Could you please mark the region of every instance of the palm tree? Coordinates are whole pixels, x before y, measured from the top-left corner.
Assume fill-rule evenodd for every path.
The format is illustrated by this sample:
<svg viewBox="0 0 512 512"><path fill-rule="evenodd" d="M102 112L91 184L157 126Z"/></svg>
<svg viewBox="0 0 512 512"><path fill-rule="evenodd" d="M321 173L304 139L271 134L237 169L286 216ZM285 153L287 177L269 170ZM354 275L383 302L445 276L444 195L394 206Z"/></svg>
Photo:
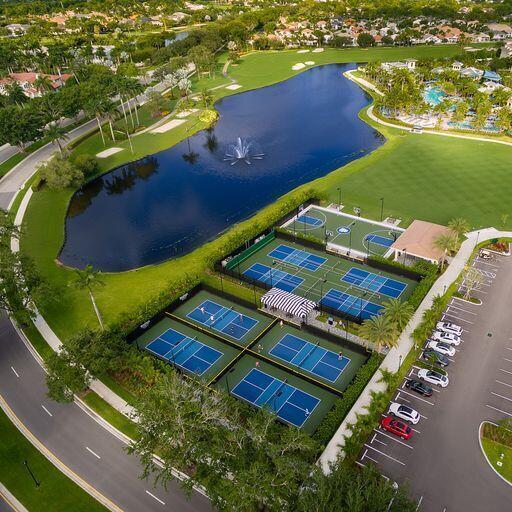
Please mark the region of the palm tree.
<svg viewBox="0 0 512 512"><path fill-rule="evenodd" d="M101 273L93 268L92 265L87 265L84 270L77 269L75 270L76 274L76 279L73 284L77 289L87 289L89 293L92 304L102 330L104 326L100 312L96 304L92 290L96 286L103 286L105 283L101 279Z"/></svg>
<svg viewBox="0 0 512 512"><path fill-rule="evenodd" d="M414 312L414 309L408 301L403 302L399 299L392 298L382 303L383 308L383 314L389 319L393 326L395 336L397 336L405 327Z"/></svg>
<svg viewBox="0 0 512 512"><path fill-rule="evenodd" d="M459 241L470 228L468 221L466 219L459 217L453 219L448 223L448 227L455 233L457 244Z"/></svg>
<svg viewBox="0 0 512 512"><path fill-rule="evenodd" d="M86 101L83 108L87 115L93 117L96 119L101 136L102 140L104 146L106 146L106 142L101 122L102 110L102 103L100 99L96 98L91 98Z"/></svg>
<svg viewBox="0 0 512 512"><path fill-rule="evenodd" d="M438 237L434 242L435 246L443 251L444 255L441 261L441 270L443 270L447 254L457 249L458 243L455 234L443 234Z"/></svg>
<svg viewBox="0 0 512 512"><path fill-rule="evenodd" d="M204 89L200 94L200 99L203 103L205 107L205 108L209 108L211 105L213 101L213 95L211 92L206 89Z"/></svg>
<svg viewBox="0 0 512 512"><path fill-rule="evenodd" d="M119 113L116 106L112 101L108 99L104 99L100 105L100 110L102 114L107 117L110 128L112 139L114 141L116 141L113 127L113 123L116 120Z"/></svg>
<svg viewBox="0 0 512 512"><path fill-rule="evenodd" d="M359 335L366 339L368 343L373 343L376 351L380 352L382 345L392 346L396 344L396 340L394 337L394 328L389 318L384 315L378 315L365 320L359 328Z"/></svg>
<svg viewBox="0 0 512 512"><path fill-rule="evenodd" d="M52 143L57 145L61 155L62 155L63 151L61 141L68 140L69 138L65 129L65 128L56 123L51 123L45 128L44 133L45 135Z"/></svg>

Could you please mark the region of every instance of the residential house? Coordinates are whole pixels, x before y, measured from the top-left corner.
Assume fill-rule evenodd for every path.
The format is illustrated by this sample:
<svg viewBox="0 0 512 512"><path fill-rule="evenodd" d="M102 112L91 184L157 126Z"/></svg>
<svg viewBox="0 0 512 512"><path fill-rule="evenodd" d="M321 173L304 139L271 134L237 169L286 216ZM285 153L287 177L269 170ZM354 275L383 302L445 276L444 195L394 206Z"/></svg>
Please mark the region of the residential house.
<svg viewBox="0 0 512 512"><path fill-rule="evenodd" d="M20 86L25 96L32 98L42 96L44 91L37 84L39 78L48 78L52 90L57 90L65 84L68 79L73 75L69 74L54 75L31 72L24 72L22 73L10 73L7 77L0 79L0 94L5 95L8 93L8 87L16 82Z"/></svg>

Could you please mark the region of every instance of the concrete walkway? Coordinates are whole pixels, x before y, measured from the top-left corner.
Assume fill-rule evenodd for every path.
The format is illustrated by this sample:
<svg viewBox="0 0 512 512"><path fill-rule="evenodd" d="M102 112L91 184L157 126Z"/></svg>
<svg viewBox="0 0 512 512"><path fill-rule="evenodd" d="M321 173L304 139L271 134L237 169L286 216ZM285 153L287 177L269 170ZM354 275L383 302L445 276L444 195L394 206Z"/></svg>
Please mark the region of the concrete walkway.
<svg viewBox="0 0 512 512"><path fill-rule="evenodd" d="M379 368L394 372L398 370L400 362L404 361L414 344L412 333L420 323L424 312L430 308L435 297L444 294L450 285L455 282L469 260L474 249L480 242L503 237L512 237L512 231L499 231L493 228L488 228L468 233L466 240L462 243L458 252L444 272L434 284L416 311L399 338L397 347L391 349ZM338 457L343 456L343 447L345 438L352 435L348 425L357 423L357 417L366 414L371 401L371 393L385 391L386 385L380 381L381 374L378 370L369 382L327 446L318 461L325 473L330 473L330 464L334 463Z"/></svg>
<svg viewBox="0 0 512 512"><path fill-rule="evenodd" d="M9 510L11 509L16 512L29 512L10 491L0 482L0 500L2 500L10 507Z"/></svg>

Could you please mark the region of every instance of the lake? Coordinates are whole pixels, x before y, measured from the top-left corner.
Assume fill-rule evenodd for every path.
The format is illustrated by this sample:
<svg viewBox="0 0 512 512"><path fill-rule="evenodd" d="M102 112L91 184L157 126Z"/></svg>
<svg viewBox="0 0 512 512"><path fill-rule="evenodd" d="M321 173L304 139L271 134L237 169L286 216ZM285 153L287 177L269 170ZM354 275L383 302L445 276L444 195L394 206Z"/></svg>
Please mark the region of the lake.
<svg viewBox="0 0 512 512"><path fill-rule="evenodd" d="M379 133L358 118L358 112L372 99L354 83L342 76L343 71L356 68L354 64L331 64L310 69L285 81L271 86L226 97L215 104L221 117L212 129L199 132L175 146L132 163L124 165L84 185L72 198L66 220L66 239L59 258L66 265L82 268L88 264L103 271L122 271L156 263L188 253L217 236L233 224L249 217L284 194L300 185L327 174L345 164L370 152L383 143L384 139ZM248 159L240 158L248 145ZM240 137L242 148L234 147Z"/></svg>

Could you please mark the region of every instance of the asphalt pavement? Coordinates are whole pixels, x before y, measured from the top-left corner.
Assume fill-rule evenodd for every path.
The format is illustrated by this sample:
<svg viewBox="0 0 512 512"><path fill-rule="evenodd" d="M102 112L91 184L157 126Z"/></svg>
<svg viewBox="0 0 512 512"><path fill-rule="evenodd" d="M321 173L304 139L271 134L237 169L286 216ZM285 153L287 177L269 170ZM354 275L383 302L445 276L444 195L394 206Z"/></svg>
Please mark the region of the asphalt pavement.
<svg viewBox="0 0 512 512"><path fill-rule="evenodd" d="M125 511L154 511L199 512L212 510L209 501L199 493L194 493L189 502L177 482L172 482L166 491L161 487L154 487L152 483L140 479L142 469L137 458L126 453L124 443L111 434L75 404L59 404L47 398L44 372L28 350L4 313L0 317L0 393L15 413L29 430L51 451L72 470Z"/></svg>
<svg viewBox="0 0 512 512"><path fill-rule="evenodd" d="M410 440L404 441L379 428L371 434L358 460L362 464L373 464L387 477L400 483L405 483L419 504L418 509L424 512L505 512L512 510L512 488L499 478L487 463L480 449L478 436L481 422L485 420L495 421L512 416L512 325L510 321L510 299L512 292L512 257L497 256L491 261L476 258L470 263L482 272L484 280L479 290L471 293L483 301L480 306L452 297L442 319L463 326L462 341L446 369L451 383L446 389L434 387L433 397L418 396L406 388L404 380L392 400L416 409L422 416ZM419 367L413 367L407 378L416 378Z"/></svg>

